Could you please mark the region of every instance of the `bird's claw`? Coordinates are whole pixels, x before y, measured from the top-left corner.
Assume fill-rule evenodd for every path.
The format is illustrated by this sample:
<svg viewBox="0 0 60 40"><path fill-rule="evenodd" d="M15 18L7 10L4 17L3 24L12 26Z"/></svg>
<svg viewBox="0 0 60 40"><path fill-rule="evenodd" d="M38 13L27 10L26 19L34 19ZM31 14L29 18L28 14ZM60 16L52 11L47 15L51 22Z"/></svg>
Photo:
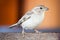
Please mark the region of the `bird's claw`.
<svg viewBox="0 0 60 40"><path fill-rule="evenodd" d="M39 33L39 31L37 30L34 31L37 33Z"/></svg>

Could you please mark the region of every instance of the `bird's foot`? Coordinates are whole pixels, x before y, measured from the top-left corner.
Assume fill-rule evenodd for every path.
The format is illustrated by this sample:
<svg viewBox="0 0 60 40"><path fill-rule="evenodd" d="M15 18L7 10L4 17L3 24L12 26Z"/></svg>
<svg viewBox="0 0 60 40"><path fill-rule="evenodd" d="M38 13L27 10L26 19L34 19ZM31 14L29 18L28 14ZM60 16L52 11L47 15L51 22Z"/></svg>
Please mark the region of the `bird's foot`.
<svg viewBox="0 0 60 40"><path fill-rule="evenodd" d="M22 32L22 37L24 38L25 37L25 33Z"/></svg>
<svg viewBox="0 0 60 40"><path fill-rule="evenodd" d="M34 31L38 34L41 33L37 30Z"/></svg>
<svg viewBox="0 0 60 40"><path fill-rule="evenodd" d="M23 39L25 37L25 33L23 29L22 34Z"/></svg>
<svg viewBox="0 0 60 40"><path fill-rule="evenodd" d="M25 37L24 33L22 37L24 38Z"/></svg>

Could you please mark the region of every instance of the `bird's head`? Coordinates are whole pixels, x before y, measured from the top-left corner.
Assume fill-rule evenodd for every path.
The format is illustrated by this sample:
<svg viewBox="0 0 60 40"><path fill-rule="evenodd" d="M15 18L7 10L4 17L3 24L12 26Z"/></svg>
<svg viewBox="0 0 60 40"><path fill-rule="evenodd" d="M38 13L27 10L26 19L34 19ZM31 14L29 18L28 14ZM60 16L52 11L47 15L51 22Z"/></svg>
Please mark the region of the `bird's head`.
<svg viewBox="0 0 60 40"><path fill-rule="evenodd" d="M33 10L39 13L44 12L48 10L48 8L43 5L41 5L34 7Z"/></svg>

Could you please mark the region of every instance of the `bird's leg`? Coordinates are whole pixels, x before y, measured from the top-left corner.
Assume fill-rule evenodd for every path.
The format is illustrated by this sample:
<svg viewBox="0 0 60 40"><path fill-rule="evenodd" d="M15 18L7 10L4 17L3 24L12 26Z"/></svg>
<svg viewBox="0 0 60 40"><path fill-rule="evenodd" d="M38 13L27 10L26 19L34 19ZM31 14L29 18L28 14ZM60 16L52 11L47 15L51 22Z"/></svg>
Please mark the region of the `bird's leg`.
<svg viewBox="0 0 60 40"><path fill-rule="evenodd" d="M22 32L23 38L25 36L24 33L25 35L24 29L23 27Z"/></svg>
<svg viewBox="0 0 60 40"><path fill-rule="evenodd" d="M39 33L39 31L35 29L34 31L37 33Z"/></svg>

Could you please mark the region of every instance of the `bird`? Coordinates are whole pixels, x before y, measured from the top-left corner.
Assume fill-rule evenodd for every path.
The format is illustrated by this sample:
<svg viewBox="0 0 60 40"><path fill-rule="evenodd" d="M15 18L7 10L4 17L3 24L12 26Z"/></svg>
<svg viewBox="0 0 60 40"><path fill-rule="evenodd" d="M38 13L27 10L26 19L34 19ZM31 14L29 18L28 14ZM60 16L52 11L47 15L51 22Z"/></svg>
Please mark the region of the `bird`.
<svg viewBox="0 0 60 40"><path fill-rule="evenodd" d="M28 30L28 29L32 30L33 28L35 32L38 33L37 29L36 31L36 26L37 28L39 24L40 25L44 19L45 15L44 17L46 11L49 9L49 8L43 5L39 5L33 8L29 11L26 12L21 18L22 19L18 19L20 20L16 23L8 27L11 28L18 26L18 27L22 26L22 33L24 38L24 33L25 33L24 29Z"/></svg>

